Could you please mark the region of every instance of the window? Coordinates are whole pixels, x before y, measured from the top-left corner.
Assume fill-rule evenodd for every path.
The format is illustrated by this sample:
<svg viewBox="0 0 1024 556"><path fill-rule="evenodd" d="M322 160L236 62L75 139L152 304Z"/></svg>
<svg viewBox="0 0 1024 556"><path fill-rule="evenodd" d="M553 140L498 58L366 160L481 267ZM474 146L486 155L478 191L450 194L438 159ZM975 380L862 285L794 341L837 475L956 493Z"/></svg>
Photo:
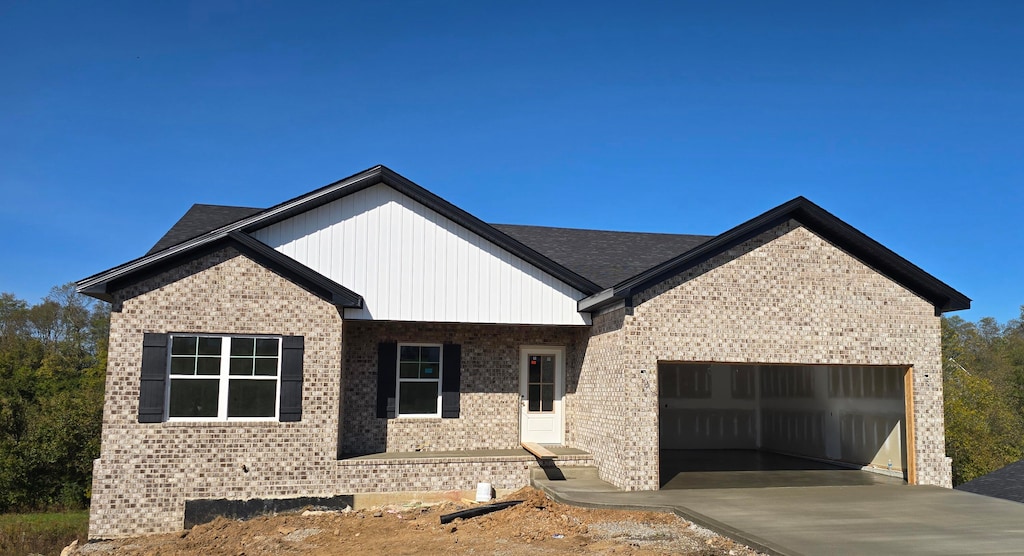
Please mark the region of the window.
<svg viewBox="0 0 1024 556"><path fill-rule="evenodd" d="M258 337L173 335L170 341L167 417L171 419L202 419L217 420L240 419L274 419L278 417L281 358L281 339L276 337Z"/></svg>
<svg viewBox="0 0 1024 556"><path fill-rule="evenodd" d="M461 345L453 343L438 344L400 344L391 340L378 343L377 367L376 414L378 418L392 419L400 416L437 417L444 419L456 419L460 417Z"/></svg>
<svg viewBox="0 0 1024 556"><path fill-rule="evenodd" d="M555 393L555 355L528 355L528 412L552 412Z"/></svg>
<svg viewBox="0 0 1024 556"><path fill-rule="evenodd" d="M415 345L403 344L399 346L397 392L398 416L438 416L441 397L441 345Z"/></svg>

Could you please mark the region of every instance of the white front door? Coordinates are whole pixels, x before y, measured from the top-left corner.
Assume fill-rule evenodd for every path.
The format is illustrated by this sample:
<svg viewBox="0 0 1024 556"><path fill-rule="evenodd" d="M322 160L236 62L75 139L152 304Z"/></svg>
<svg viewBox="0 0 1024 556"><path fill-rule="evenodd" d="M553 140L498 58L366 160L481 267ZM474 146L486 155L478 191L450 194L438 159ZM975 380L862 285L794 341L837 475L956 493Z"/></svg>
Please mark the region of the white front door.
<svg viewBox="0 0 1024 556"><path fill-rule="evenodd" d="M522 442L534 442L544 444L562 444L564 425L563 400L564 388L564 348L547 346L522 346L521 351L521 408L520 431Z"/></svg>

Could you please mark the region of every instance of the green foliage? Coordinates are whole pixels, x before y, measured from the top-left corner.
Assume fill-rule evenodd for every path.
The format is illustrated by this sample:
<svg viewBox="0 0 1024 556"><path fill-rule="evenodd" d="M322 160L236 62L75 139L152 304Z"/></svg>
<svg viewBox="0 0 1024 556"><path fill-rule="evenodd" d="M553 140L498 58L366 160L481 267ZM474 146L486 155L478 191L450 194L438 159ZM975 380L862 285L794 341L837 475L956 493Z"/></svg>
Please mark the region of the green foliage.
<svg viewBox="0 0 1024 556"><path fill-rule="evenodd" d="M0 515L0 554L59 554L62 549L76 539L83 544L87 539L88 511L72 511L62 513L10 514Z"/></svg>
<svg viewBox="0 0 1024 556"><path fill-rule="evenodd" d="M958 317L943 318L942 325L943 376L945 401L946 443L947 454L952 458L954 485L968 481L1024 458L1024 305L1020 317L1003 326L988 316L973 324Z"/></svg>
<svg viewBox="0 0 1024 556"><path fill-rule="evenodd" d="M98 457L103 398L103 386L109 316L109 307L77 294L71 284L56 288L39 304L31 305L6 293L0 294L0 512L87 507L90 489L92 460Z"/></svg>

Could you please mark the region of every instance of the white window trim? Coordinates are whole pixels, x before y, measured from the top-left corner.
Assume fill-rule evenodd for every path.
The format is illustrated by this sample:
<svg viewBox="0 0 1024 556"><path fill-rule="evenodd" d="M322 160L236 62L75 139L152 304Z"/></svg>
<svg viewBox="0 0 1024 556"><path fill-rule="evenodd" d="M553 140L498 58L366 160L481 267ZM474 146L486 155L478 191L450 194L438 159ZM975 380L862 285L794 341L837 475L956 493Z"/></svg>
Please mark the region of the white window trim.
<svg viewBox="0 0 1024 556"><path fill-rule="evenodd" d="M442 344L426 343L399 343L397 349L395 375L396 379L395 388L395 412L396 418L409 419L428 419L441 417L442 384L443 364L444 350ZM400 377L401 361L401 349L403 346L414 347L437 347L439 350L438 373L437 379L404 379ZM418 382L423 383L436 381L437 386L436 409L435 413L411 414L403 414L400 410L401 406L400 391L402 382Z"/></svg>
<svg viewBox="0 0 1024 556"><path fill-rule="evenodd" d="M166 359L167 378L165 390L164 421L171 422L274 422L279 420L281 389L282 337L271 335L234 335L190 333L168 334L167 361ZM169 413L171 384L172 380L213 380L215 375L174 375L170 373L173 341L174 337L194 337L221 338L220 372L216 377L220 382L218 390L218 417L171 417ZM277 361L278 365L276 377L256 376L247 376L246 379L275 381L275 392L274 415L270 417L227 417L229 381L232 377L230 373L230 344L232 338L278 339ZM236 375L236 379L243 377Z"/></svg>

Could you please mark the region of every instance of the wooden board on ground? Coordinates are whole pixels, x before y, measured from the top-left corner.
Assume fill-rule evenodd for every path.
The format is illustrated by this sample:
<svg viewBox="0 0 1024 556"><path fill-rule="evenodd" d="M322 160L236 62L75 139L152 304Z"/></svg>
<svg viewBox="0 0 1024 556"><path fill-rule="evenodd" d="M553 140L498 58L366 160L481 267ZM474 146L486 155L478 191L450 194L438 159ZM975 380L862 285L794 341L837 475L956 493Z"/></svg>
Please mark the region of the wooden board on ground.
<svg viewBox="0 0 1024 556"><path fill-rule="evenodd" d="M539 459L557 459L557 455L546 448L537 443L531 442L522 442L521 444L523 448Z"/></svg>

